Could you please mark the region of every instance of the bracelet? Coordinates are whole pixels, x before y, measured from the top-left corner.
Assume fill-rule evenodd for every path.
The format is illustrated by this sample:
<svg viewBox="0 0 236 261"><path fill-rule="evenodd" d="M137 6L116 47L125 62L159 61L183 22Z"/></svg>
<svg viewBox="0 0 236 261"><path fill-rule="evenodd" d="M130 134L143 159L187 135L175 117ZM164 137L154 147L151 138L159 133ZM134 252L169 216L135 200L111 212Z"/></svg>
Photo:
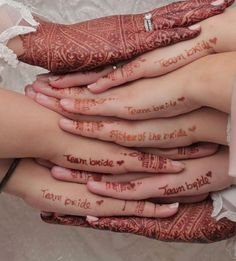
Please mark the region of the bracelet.
<svg viewBox="0 0 236 261"><path fill-rule="evenodd" d="M0 194L7 183L10 179L15 170L19 164L21 160L22 159L14 159L7 172L0 184Z"/></svg>

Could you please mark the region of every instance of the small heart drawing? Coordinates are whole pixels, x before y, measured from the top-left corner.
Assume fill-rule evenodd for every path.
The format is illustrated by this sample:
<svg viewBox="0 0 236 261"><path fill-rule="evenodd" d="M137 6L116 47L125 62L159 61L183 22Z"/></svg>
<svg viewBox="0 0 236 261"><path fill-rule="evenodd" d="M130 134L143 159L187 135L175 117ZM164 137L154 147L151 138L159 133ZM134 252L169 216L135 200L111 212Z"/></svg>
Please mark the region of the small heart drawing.
<svg viewBox="0 0 236 261"><path fill-rule="evenodd" d="M182 98L178 98L178 101L182 102L185 101L185 97L180 97Z"/></svg>
<svg viewBox="0 0 236 261"><path fill-rule="evenodd" d="M196 131L197 127L195 126L192 127L188 129L188 130L192 132Z"/></svg>
<svg viewBox="0 0 236 261"><path fill-rule="evenodd" d="M210 171L205 175L208 177L212 177L212 172Z"/></svg>
<svg viewBox="0 0 236 261"><path fill-rule="evenodd" d="M96 201L96 202L100 207L104 202L104 200L99 200L101 201Z"/></svg>
<svg viewBox="0 0 236 261"><path fill-rule="evenodd" d="M215 37L216 38L212 38L208 41L211 42L209 43L216 44L218 39Z"/></svg>
<svg viewBox="0 0 236 261"><path fill-rule="evenodd" d="M122 161L117 161L117 163L120 167L121 166L124 164L124 160L120 160Z"/></svg>

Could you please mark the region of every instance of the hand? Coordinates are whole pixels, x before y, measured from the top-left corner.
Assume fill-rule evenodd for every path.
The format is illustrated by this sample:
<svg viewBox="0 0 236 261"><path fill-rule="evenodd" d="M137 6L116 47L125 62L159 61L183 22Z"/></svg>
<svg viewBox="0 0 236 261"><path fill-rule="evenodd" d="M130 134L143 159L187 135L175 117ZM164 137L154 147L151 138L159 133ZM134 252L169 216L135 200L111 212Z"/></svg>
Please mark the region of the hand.
<svg viewBox="0 0 236 261"><path fill-rule="evenodd" d="M86 186L82 185L64 182L60 182L52 178L48 169L38 165L32 160L22 160L6 187L5 191L13 195L20 197L28 204L35 208L48 212L53 212L62 213L68 215L72 215L85 216L89 215L96 216L133 216L156 217L167 217L175 214L178 210L178 205L160 205L149 202L145 202L145 208L144 206L140 212L141 202L116 200L97 196L91 193L87 190Z"/></svg>
<svg viewBox="0 0 236 261"><path fill-rule="evenodd" d="M39 105L25 96L12 92L4 90L0 90L0 102L1 130L0 143L1 145L0 158L24 158L26 157L43 158L52 162L57 165L69 168L78 169L86 171L120 174L130 172L149 172L153 173L162 172L180 172L185 167L179 162L175 162L159 156L150 154L144 154L146 159L152 157L152 166L147 166L142 162L137 159L123 155L138 151L127 149L117 145L93 140L69 134L64 132L58 127L59 115ZM10 100L11 106L8 105Z"/></svg>
<svg viewBox="0 0 236 261"><path fill-rule="evenodd" d="M189 65L167 75L156 78L142 80L127 84L126 88L118 88L110 90L104 93L95 95L91 93L85 88L77 88L57 89L50 86L47 82L37 81L32 86L36 92L39 92L51 97L55 97L60 100L60 104L64 110L68 112L95 116L112 116L124 119L136 120L171 117L190 112L205 106L217 109L228 114L231 109L231 99L236 70L236 52L229 53L217 54L205 57ZM38 99L36 95L36 101L43 105L48 106L47 102ZM65 77L65 82L70 80Z"/></svg>
<svg viewBox="0 0 236 261"><path fill-rule="evenodd" d="M228 10L222 15L213 17L201 23L202 32L200 36L191 40L182 42L178 44L155 50L140 56L128 62L124 63L115 70L111 70L108 75L103 75L98 79L91 79L91 81L86 83L91 92L98 93L119 85L142 78L147 78L159 76L175 70L194 61L195 60L207 55L215 53L220 53L230 51L236 51L235 47L236 41L236 34L234 34L234 28L236 24L236 7ZM54 78L50 78L50 85L57 88L61 88L77 86L79 85L81 74L77 73L77 83L74 76L74 85L66 85L62 77L57 77L55 81ZM225 30L226 27L230 30Z"/></svg>
<svg viewBox="0 0 236 261"><path fill-rule="evenodd" d="M189 160L185 161L186 167L182 173L178 175L163 175L154 177L140 178L131 182L128 186L126 183L114 182L101 182L89 181L87 185L88 189L93 193L114 198L130 200L138 200L150 198L160 198L183 197L203 195L210 192L223 190L236 183L234 178L230 177L228 174L228 150L225 148L221 148L221 150L216 154L212 156L199 159ZM121 192L120 188L124 188L131 185L132 189L123 189Z"/></svg>
<svg viewBox="0 0 236 261"><path fill-rule="evenodd" d="M190 39L199 35L200 31L199 27L188 28L188 26L207 18L223 12L227 6L233 2L233 0L225 1L222 0L214 2L210 0L191 0L191 1L175 3L156 9L151 12L153 17L154 32L146 32L144 25L144 14L116 16L101 18L73 25L63 25L40 21L40 25L37 32L21 36L23 42L25 53L19 57L20 60L27 63L45 68L55 73L64 73L70 71L83 71L129 59L140 54L162 46L173 44L180 41Z"/></svg>

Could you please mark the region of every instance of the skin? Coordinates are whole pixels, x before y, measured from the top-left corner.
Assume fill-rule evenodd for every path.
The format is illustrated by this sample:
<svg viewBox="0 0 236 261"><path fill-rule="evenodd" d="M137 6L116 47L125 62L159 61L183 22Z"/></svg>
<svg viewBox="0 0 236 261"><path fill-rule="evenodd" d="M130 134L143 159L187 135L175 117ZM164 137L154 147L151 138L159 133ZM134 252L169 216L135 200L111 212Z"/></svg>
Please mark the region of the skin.
<svg viewBox="0 0 236 261"><path fill-rule="evenodd" d="M87 84L91 92L98 93L102 92L110 88L123 85L125 87L128 85L124 84L141 78L147 78L160 76L175 70L200 58L214 53L231 52L235 50L236 35L233 29L236 23L235 14L236 8L229 8L224 14L210 18L200 23L203 32L197 37L191 40L182 42L171 46L157 49L142 55L120 66L116 70L112 70L107 76L103 75L96 79L92 77L90 81L85 83ZM55 81L53 77L49 78L50 85L57 88L65 88L75 86L79 86L81 83L81 73L76 73L72 75L67 75L59 78ZM232 28L232 30L225 30L225 28Z"/></svg>
<svg viewBox="0 0 236 261"><path fill-rule="evenodd" d="M136 151L132 150L128 150L116 145L93 140L81 137L79 138L75 136L64 132L58 128L59 115L37 104L27 97L16 93L4 90L0 90L0 116L2 121L0 142L2 149L0 155L1 158L26 157L43 158L53 163L64 167L96 172L120 174L135 171L155 173L160 172L178 172L182 170L184 166L178 162L176 163L170 160L154 155L156 164L156 169L147 168L138 160L131 157L126 158L119 153L127 150L128 154ZM12 105L8 110L7 116L5 109L9 107L7 102L10 100ZM78 148L84 149L78 151ZM149 158L151 155L146 154Z"/></svg>
<svg viewBox="0 0 236 261"><path fill-rule="evenodd" d="M84 185L75 184L67 182L59 182L51 177L50 170L35 163L34 160L28 159L23 159L19 165L5 188L5 192L21 198L28 204L34 208L48 212L52 212L63 213L69 215L88 216L86 215L107 216L131 216L135 215L139 216L156 217L165 217L173 215L177 212L178 208L171 205L162 205L154 204L150 202L146 202L145 208L142 213L137 213L136 210L139 202L131 201L127 202L129 207L124 211L123 208L125 201L105 198L90 193ZM0 177L2 179L9 164L9 160L1 160ZM154 208L157 211L154 213Z"/></svg>
<svg viewBox="0 0 236 261"><path fill-rule="evenodd" d="M70 25L64 25L41 21L39 26L36 32L21 36L21 39L23 43L24 53L18 57L20 60L29 64L40 66L49 70L55 73L65 73L69 71L84 71L125 60L159 47L165 46L196 37L200 32L200 27L189 29L188 26L212 16L222 13L233 1L228 2L221 0L218 5L211 5L213 1L205 0L193 0L182 3L174 3L151 11L153 16L154 32L146 32L144 25L144 14L116 16L105 17L76 24ZM117 47L117 42L120 43Z"/></svg>
<svg viewBox="0 0 236 261"><path fill-rule="evenodd" d="M153 147L160 147L164 148L174 146L185 146L200 141L209 141L223 144L227 144L226 137L226 131L228 118L227 114L230 110L230 100L235 72L235 63L232 57L235 53L213 55L199 60L169 75L154 79L147 80L143 80L141 84L137 83L137 89L134 88L135 83L131 84L130 91L136 94L135 98L139 96L138 89L143 89L140 93L140 102L146 102L148 96L150 101L154 97L158 97L162 99L170 94L176 97L181 97L179 109L179 114L190 111L191 113L166 119L150 120L142 122L114 121L114 118L111 122L99 121L97 124L103 128L95 128L88 122L72 122L72 125L65 124L63 128L66 130L77 134L86 133L86 136L102 139L106 137L105 139L111 141L111 131L118 128L121 131L125 131L130 135L134 135L134 131L138 133L146 132L151 130L155 130L157 125L159 129L158 133L162 133L162 140L154 141ZM180 192L189 194L194 193L200 194L216 190L207 181L205 185L195 191L188 189L195 181L208 173L210 169L200 176L188 175L192 180L182 179L177 187L173 185L170 189L173 193L166 192L169 196L176 195ZM156 182L152 177L137 187L142 187L139 197L157 197L161 195L157 193L166 193L164 189L157 191L152 187ZM88 186L90 190L97 194L113 196L115 191L106 189L106 183L89 182ZM98 95L98 99L106 99L110 97L126 97L120 93L129 91L129 87L115 90L109 90L107 93ZM135 146L139 147L144 146L151 147L152 142L148 141L134 142L128 142L120 142L126 146ZM105 107L104 111L109 111L109 115L118 116L111 113L112 109L118 111L117 106L114 106L115 100L110 110L103 104L97 106L96 111L99 111L99 107ZM127 198L127 194L133 196L136 192L129 190L118 194L114 196ZM146 92L146 99L143 99L144 88L144 81L150 82L150 92ZM171 140L170 135L175 129L178 133L181 128L181 132L187 135L175 136ZM177 113L173 105L168 112L168 117L176 115ZM219 111L204 108L193 112L192 111L205 106L213 107ZM224 64L228 64L227 70L223 74L219 74L222 70ZM79 94L80 99L85 95L93 95L86 92ZM216 159L215 162L221 162L222 168L226 159L221 160ZM145 194L152 191L151 186L155 191L154 195ZM199 174L203 164L201 163L198 170L195 173ZM210 164L211 168L215 165L209 160L205 160ZM224 88L224 95L219 96L222 88ZM224 172L228 179L227 166ZM152 87L156 90L155 94L151 93ZM38 88L35 83L34 89L39 90L43 87ZM57 92L57 98L64 92ZM65 122L60 121L61 128ZM167 132L168 139L163 138ZM175 86L171 85L175 78ZM89 109L85 114L91 114ZM82 131L86 125L86 131ZM205 125L206 119L209 124ZM49 88L52 95L53 90ZM165 187L167 183L160 186ZM197 77L195 82L193 77ZM42 86L48 84L44 82ZM128 116L133 119L133 115ZM186 181L188 185L183 185ZM88 132L88 126L91 126ZM194 166L188 169L194 169ZM143 107L140 103L138 106ZM158 117L158 113L154 116ZM152 86L151 81L154 81ZM197 160L193 161L197 163Z"/></svg>

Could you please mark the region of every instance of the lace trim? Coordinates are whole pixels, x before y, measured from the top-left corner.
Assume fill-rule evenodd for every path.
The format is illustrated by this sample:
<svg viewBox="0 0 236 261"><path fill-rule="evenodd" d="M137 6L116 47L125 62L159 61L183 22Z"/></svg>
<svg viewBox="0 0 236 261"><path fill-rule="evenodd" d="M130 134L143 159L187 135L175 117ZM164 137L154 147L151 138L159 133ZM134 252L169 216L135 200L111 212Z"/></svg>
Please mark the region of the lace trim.
<svg viewBox="0 0 236 261"><path fill-rule="evenodd" d="M0 8L4 8L4 4L5 5L14 9L19 13L20 18L17 25L13 26L12 26L4 31L0 34L0 72L3 70L5 65L7 64L15 68L18 64L19 62L15 53L6 46L7 42L18 35L26 34L32 32L36 31L36 26L37 28L38 24L34 19L31 13L30 8L23 5L22 3L16 2L12 0L0 0ZM27 24L30 26L23 26L19 25L21 21L23 21Z"/></svg>

